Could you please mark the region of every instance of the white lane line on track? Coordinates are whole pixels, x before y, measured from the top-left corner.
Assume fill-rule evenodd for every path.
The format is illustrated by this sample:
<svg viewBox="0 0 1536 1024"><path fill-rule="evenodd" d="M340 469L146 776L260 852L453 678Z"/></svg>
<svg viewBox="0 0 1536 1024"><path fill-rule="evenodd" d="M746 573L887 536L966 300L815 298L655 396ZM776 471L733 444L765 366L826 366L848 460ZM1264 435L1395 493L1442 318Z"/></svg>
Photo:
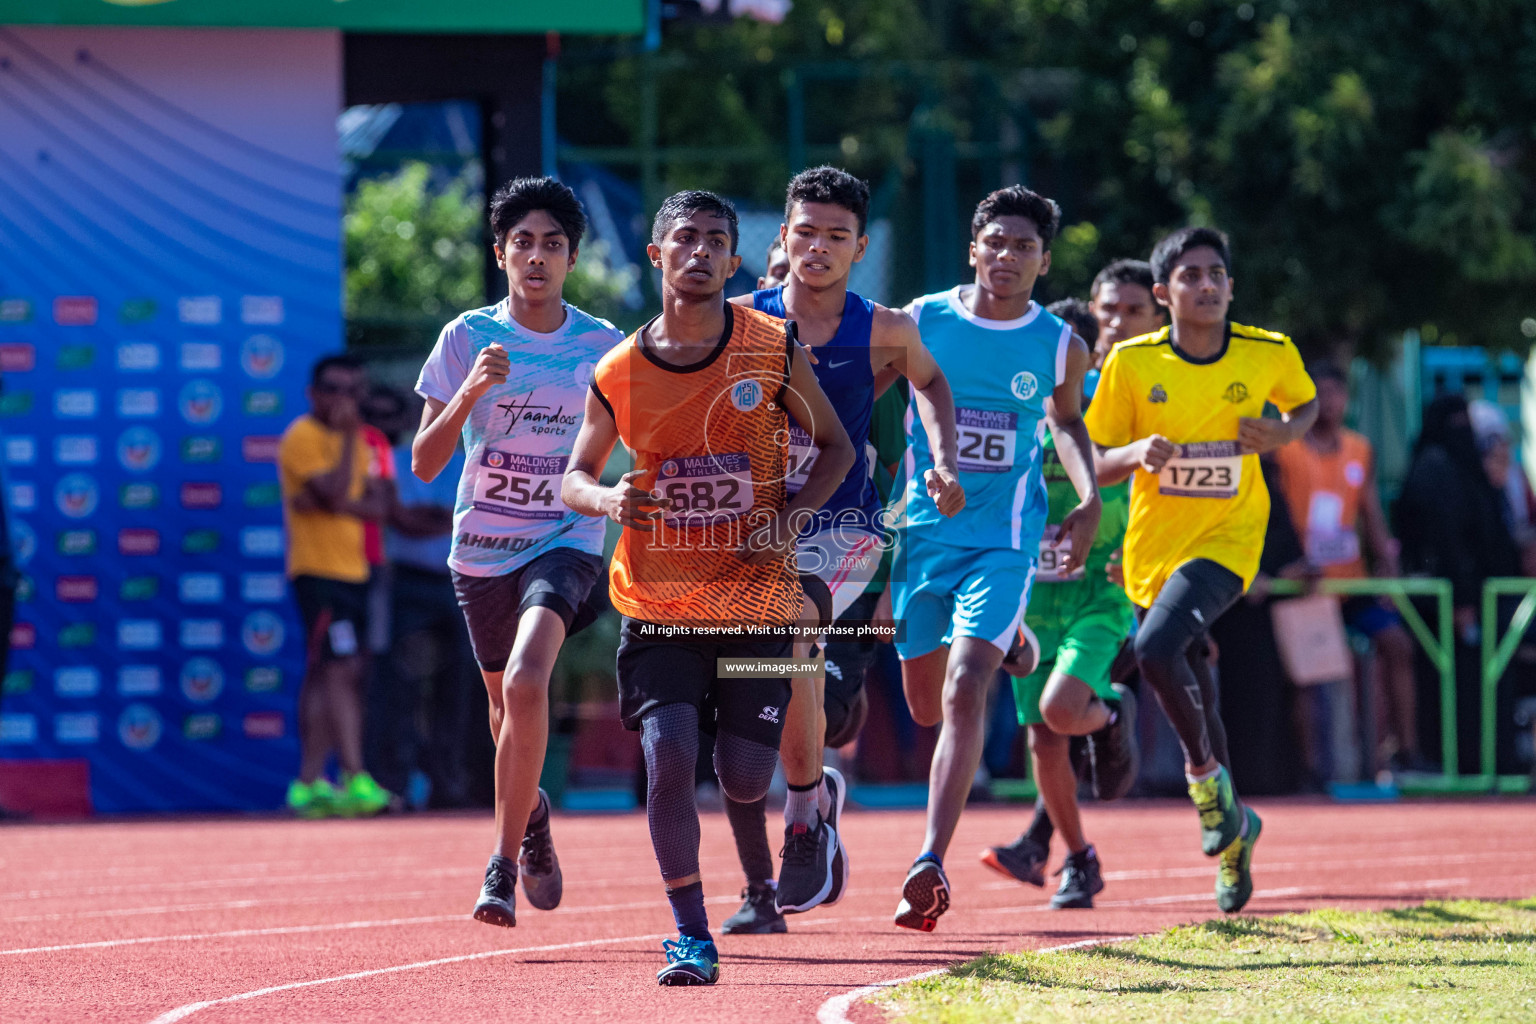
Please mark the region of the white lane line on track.
<svg viewBox="0 0 1536 1024"><path fill-rule="evenodd" d="M876 982L827 999L817 1010L816 1019L819 1024L851 1024L848 1014L854 1004L884 989L937 976L950 971L949 966L899 978ZM1039 953L1051 953L1128 941L1137 936L1126 935L1091 939L1032 951Z"/></svg>
<svg viewBox="0 0 1536 1024"><path fill-rule="evenodd" d="M494 950L435 959L317 979L273 986L209 1000L184 1004L157 1017L149 1024L172 1024L207 1008L249 1000L276 993L445 965L524 953L555 951L620 943L653 941L672 937L671 932L616 938L587 940L531 947Z"/></svg>

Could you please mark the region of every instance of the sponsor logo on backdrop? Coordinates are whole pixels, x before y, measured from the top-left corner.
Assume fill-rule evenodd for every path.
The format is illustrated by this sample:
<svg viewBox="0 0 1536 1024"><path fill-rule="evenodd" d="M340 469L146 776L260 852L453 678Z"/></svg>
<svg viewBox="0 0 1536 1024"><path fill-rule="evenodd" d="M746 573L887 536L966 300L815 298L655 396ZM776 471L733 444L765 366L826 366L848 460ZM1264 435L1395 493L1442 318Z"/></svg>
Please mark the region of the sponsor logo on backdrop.
<svg viewBox="0 0 1536 1024"><path fill-rule="evenodd" d="M241 348L241 367L250 377L258 379L271 379L281 371L284 361L284 347L277 338L265 334L255 334L246 339Z"/></svg>
<svg viewBox="0 0 1536 1024"><path fill-rule="evenodd" d="M179 409L184 419L193 424L208 424L217 420L222 412L223 399L221 390L213 382L203 379L191 380L181 388L179 395Z"/></svg>
<svg viewBox="0 0 1536 1024"><path fill-rule="evenodd" d="M63 648L81 648L95 645L97 638L97 626L93 621L82 623L71 623L61 628L58 633L58 645Z"/></svg>
<svg viewBox="0 0 1536 1024"><path fill-rule="evenodd" d="M56 417L67 419L83 419L94 418L97 414L97 392L92 389L65 389L54 392L54 408Z"/></svg>
<svg viewBox="0 0 1536 1024"><path fill-rule="evenodd" d="M218 371L222 365L222 350L219 344L210 342L185 342L180 345L179 362L180 368L185 371Z"/></svg>
<svg viewBox="0 0 1536 1024"><path fill-rule="evenodd" d="M127 300L119 307L118 318L122 324L139 324L146 323L154 319L158 313L158 303L154 298L140 297Z"/></svg>
<svg viewBox="0 0 1536 1024"><path fill-rule="evenodd" d="M125 528L118 532L118 550L121 555L157 555L161 546L161 539L159 531L151 528Z"/></svg>
<svg viewBox="0 0 1536 1024"><path fill-rule="evenodd" d="M86 666L73 666L56 669L54 673L54 691L57 696L81 698L96 696L100 690L100 673L97 668Z"/></svg>
<svg viewBox="0 0 1536 1024"><path fill-rule="evenodd" d="M9 640L11 649L25 650L32 649L36 646L37 631L34 625L26 622L19 622L12 625Z"/></svg>
<svg viewBox="0 0 1536 1024"><path fill-rule="evenodd" d="M152 575L128 576L121 584L119 590L119 599L125 602L147 601L152 600L158 596L159 588L159 577Z"/></svg>
<svg viewBox="0 0 1536 1024"><path fill-rule="evenodd" d="M119 489L119 505L125 509L145 509L158 507L160 499L159 484L144 482L122 484Z"/></svg>
<svg viewBox="0 0 1536 1024"><path fill-rule="evenodd" d="M55 488L55 500L58 510L67 517L75 519L85 518L95 511L99 503L99 489L93 477L83 473L70 473L60 479Z"/></svg>
<svg viewBox="0 0 1536 1024"><path fill-rule="evenodd" d="M157 389L149 388L139 389L130 388L119 390L117 396L118 415L122 418L156 418L159 414L160 393Z"/></svg>
<svg viewBox="0 0 1536 1024"><path fill-rule="evenodd" d="M13 324L30 322L33 315L32 303L27 299L16 297L5 297L0 299L0 323Z"/></svg>
<svg viewBox="0 0 1536 1024"><path fill-rule="evenodd" d="M178 592L180 600L185 603L222 603L224 595L223 576L217 573L183 573L178 580Z"/></svg>
<svg viewBox="0 0 1536 1024"><path fill-rule="evenodd" d="M8 506L13 511L22 512L35 510L37 502L36 488L35 484L28 482L17 482L8 485L6 489Z"/></svg>
<svg viewBox="0 0 1536 1024"><path fill-rule="evenodd" d="M241 322L248 325L280 325L284 320L284 306L282 296L273 296L244 295L241 299Z"/></svg>
<svg viewBox="0 0 1536 1024"><path fill-rule="evenodd" d="M27 372L34 369L36 351L34 345L26 343L7 343L0 346L0 372L11 373Z"/></svg>
<svg viewBox="0 0 1536 1024"><path fill-rule="evenodd" d="M282 685L282 673L280 669L274 666L263 665L249 667L244 674L244 687L246 691L254 693L269 693L279 691Z"/></svg>
<svg viewBox="0 0 1536 1024"><path fill-rule="evenodd" d="M188 509L217 509L222 503L222 486L216 482L186 482L181 485L180 500L182 507Z"/></svg>
<svg viewBox="0 0 1536 1024"><path fill-rule="evenodd" d="M87 369L95 363L96 348L92 345L68 345L60 348L56 355L56 367L63 371L71 371Z"/></svg>
<svg viewBox="0 0 1536 1024"><path fill-rule="evenodd" d="M31 436L13 436L5 438L3 442L4 458L7 465L12 466L21 466L35 464L37 457L36 440Z"/></svg>
<svg viewBox="0 0 1536 1024"><path fill-rule="evenodd" d="M36 717L31 714L0 714L0 744L13 745L34 745L37 740L37 730Z"/></svg>
<svg viewBox="0 0 1536 1024"><path fill-rule="evenodd" d="M190 741L202 741L217 738L221 730L221 718L215 713L197 713L186 716L183 720L183 737Z"/></svg>
<svg viewBox="0 0 1536 1024"><path fill-rule="evenodd" d="M246 507L258 508L263 507L275 507L281 503L281 487L277 482L259 482L247 486L244 493L244 503Z"/></svg>
<svg viewBox="0 0 1536 1024"><path fill-rule="evenodd" d="M61 465L94 465L98 459L97 437L88 435L61 435L55 439L55 462Z"/></svg>
<svg viewBox="0 0 1536 1024"><path fill-rule="evenodd" d="M179 298L177 304L178 318L181 323L199 325L216 325L222 321L222 299L218 296L184 296Z"/></svg>
<svg viewBox="0 0 1536 1024"><path fill-rule="evenodd" d="M34 600L36 592L35 580L30 575L20 574L17 578L14 595L16 603L28 603Z"/></svg>
<svg viewBox="0 0 1536 1024"><path fill-rule="evenodd" d="M122 696L148 696L160 694L162 687L161 667L154 665L128 665L119 667L117 679L117 693Z"/></svg>
<svg viewBox="0 0 1536 1024"><path fill-rule="evenodd" d="M30 414L34 404L34 397L31 391L8 391L0 394L0 416L9 417L16 417Z"/></svg>
<svg viewBox="0 0 1536 1024"><path fill-rule="evenodd" d="M251 712L243 717L242 727L244 735L251 739L281 739L285 734L285 719L281 712L271 711Z"/></svg>
<svg viewBox="0 0 1536 1024"><path fill-rule="evenodd" d="M151 372L159 369L161 360L161 352L158 345L146 342L125 342L118 345L116 355L117 369L124 372Z"/></svg>
<svg viewBox="0 0 1536 1024"><path fill-rule="evenodd" d="M274 654L281 648L284 638L284 627L281 619L271 611L258 610L246 616L242 626L242 640L248 652L260 656Z"/></svg>
<svg viewBox="0 0 1536 1024"><path fill-rule="evenodd" d="M117 643L119 648L125 650L159 650L163 645L163 633L161 621L152 619L122 619L117 624Z"/></svg>
<svg viewBox="0 0 1536 1024"><path fill-rule="evenodd" d="M60 296L53 300L53 314L55 322L61 326L90 326L96 323L98 311L97 298L88 296Z"/></svg>
<svg viewBox="0 0 1536 1024"><path fill-rule="evenodd" d="M179 633L179 645L185 649L216 649L222 647L224 642L223 625L222 621L215 619L189 619L181 621Z"/></svg>
<svg viewBox="0 0 1536 1024"><path fill-rule="evenodd" d="M209 554L217 552L221 543L221 535L218 530L210 529L191 530L182 537L181 550L184 554Z"/></svg>
<svg viewBox="0 0 1536 1024"><path fill-rule="evenodd" d="M127 429L120 435L117 448L119 462L126 469L133 472L142 472L154 468L160 461L162 450L160 438L156 432L145 426L135 426Z"/></svg>
<svg viewBox="0 0 1536 1024"><path fill-rule="evenodd" d="M144 751L153 748L160 740L162 733L162 721L158 712L152 707L143 703L129 704L118 717L118 735L122 744L129 749Z"/></svg>
<svg viewBox="0 0 1536 1024"><path fill-rule="evenodd" d="M242 528L240 536L240 549L243 556L250 557L281 557L284 552L284 540L282 528L274 526L253 526Z"/></svg>
<svg viewBox="0 0 1536 1024"><path fill-rule="evenodd" d="M95 530L87 529L61 531L57 537L57 550L61 555L70 556L83 556L95 554L97 547L97 535Z"/></svg>
<svg viewBox="0 0 1536 1024"><path fill-rule="evenodd" d="M56 599L62 602L73 603L88 603L96 600L99 592L99 585L97 577L93 575L67 575L56 578Z"/></svg>
<svg viewBox="0 0 1536 1024"><path fill-rule="evenodd" d="M243 398L243 409L246 414L252 416L270 416L281 415L283 408L282 394L274 390L245 391Z"/></svg>
<svg viewBox="0 0 1536 1024"><path fill-rule="evenodd" d="M99 739L100 725L99 714L92 712L73 712L54 715L54 738L56 743L67 744L87 745L97 743Z"/></svg>
<svg viewBox="0 0 1536 1024"><path fill-rule="evenodd" d="M245 573L241 579L241 594L244 601L251 603L273 603L282 601L286 593L286 577L280 573Z"/></svg>
<svg viewBox="0 0 1536 1024"><path fill-rule="evenodd" d="M181 447L181 460L186 463L201 464L218 462L222 455L222 442L219 437L211 435L196 435L182 438Z"/></svg>
<svg viewBox="0 0 1536 1024"><path fill-rule="evenodd" d="M3 682L0 682L0 694L7 695L17 695L32 692L35 682L35 673L31 670L14 669L6 673Z"/></svg>
<svg viewBox="0 0 1536 1024"><path fill-rule="evenodd" d="M195 703L208 703L214 700L222 693L224 686L224 672L220 665L211 658L203 657L196 657L187 661L183 666L180 673L180 687L183 694L187 699Z"/></svg>
<svg viewBox="0 0 1536 1024"><path fill-rule="evenodd" d="M11 518L9 531L14 557L18 565L26 566L36 554L38 543L36 533L29 524L22 520Z"/></svg>
<svg viewBox="0 0 1536 1024"><path fill-rule="evenodd" d="M248 463L268 463L273 464L277 462L280 440L279 436L257 435L249 435L242 438L242 459Z"/></svg>

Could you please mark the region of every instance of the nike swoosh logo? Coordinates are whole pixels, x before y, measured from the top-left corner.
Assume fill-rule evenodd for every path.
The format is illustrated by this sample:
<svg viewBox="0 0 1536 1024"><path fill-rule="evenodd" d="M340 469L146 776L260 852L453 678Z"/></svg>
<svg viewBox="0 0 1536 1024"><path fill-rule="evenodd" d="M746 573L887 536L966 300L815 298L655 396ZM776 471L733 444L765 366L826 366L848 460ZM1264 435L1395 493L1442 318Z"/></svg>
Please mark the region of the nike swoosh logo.
<svg viewBox="0 0 1536 1024"><path fill-rule="evenodd" d="M840 362L828 362L828 369L836 369L848 365L854 361L852 360L847 360Z"/></svg>

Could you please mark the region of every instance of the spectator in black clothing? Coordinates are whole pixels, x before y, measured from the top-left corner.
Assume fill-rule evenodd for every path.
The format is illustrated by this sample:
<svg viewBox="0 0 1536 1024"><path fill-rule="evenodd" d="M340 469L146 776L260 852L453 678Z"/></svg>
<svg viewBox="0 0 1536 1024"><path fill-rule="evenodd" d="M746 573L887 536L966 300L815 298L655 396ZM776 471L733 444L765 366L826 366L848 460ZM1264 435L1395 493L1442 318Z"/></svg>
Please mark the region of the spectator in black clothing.
<svg viewBox="0 0 1536 1024"><path fill-rule="evenodd" d="M1446 577L1452 584L1455 633L1458 757L1461 772L1476 772L1480 739L1480 702L1479 617L1483 582L1490 577L1520 574L1520 555L1506 521L1504 498L1486 473L1465 400L1461 395L1440 395L1425 408L1422 429L1404 485L1394 508L1396 531L1402 546L1401 560L1404 574ZM1419 720L1421 742L1427 751L1440 749L1439 677L1420 659Z"/></svg>

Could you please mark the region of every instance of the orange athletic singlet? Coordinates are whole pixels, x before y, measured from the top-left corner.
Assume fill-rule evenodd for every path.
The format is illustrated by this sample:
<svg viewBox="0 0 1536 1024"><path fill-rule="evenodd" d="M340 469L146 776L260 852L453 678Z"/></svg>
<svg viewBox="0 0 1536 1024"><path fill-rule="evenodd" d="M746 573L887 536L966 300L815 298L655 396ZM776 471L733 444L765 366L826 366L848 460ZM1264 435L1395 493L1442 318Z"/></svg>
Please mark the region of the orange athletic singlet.
<svg viewBox="0 0 1536 1024"><path fill-rule="evenodd" d="M612 604L626 617L671 625L785 625L797 619L803 598L791 558L749 566L736 554L749 534L784 508L789 419L782 402L792 345L781 319L726 303L726 328L714 351L696 363L675 366L660 359L642 329L609 352L594 370L593 389L612 415L621 438L642 475L635 483L673 501L653 533L623 529L609 567Z"/></svg>
<svg viewBox="0 0 1536 1024"><path fill-rule="evenodd" d="M1302 439L1278 449L1275 456L1282 475L1282 488L1297 532L1303 539L1308 559L1322 567L1326 578L1366 577L1366 565L1362 558L1359 529L1360 499L1372 466L1372 449L1368 439L1353 431L1342 428L1339 451L1323 454Z"/></svg>

